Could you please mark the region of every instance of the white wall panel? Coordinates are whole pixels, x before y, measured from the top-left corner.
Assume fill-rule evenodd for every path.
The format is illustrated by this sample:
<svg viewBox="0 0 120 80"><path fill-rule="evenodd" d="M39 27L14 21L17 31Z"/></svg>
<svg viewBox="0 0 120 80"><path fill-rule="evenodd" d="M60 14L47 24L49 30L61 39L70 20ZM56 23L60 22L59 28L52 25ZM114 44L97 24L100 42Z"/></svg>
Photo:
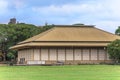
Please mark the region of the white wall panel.
<svg viewBox="0 0 120 80"><path fill-rule="evenodd" d="M91 60L97 60L97 49L91 49Z"/></svg>
<svg viewBox="0 0 120 80"><path fill-rule="evenodd" d="M56 60L57 58L57 56L56 49L50 49L49 52L50 56L50 60Z"/></svg>
<svg viewBox="0 0 120 80"><path fill-rule="evenodd" d="M48 49L41 49L41 60L48 60Z"/></svg>
<svg viewBox="0 0 120 80"><path fill-rule="evenodd" d="M25 58L25 61L29 60L33 60L33 49L24 49L26 50L22 50L18 51L18 61L20 61L20 58Z"/></svg>
<svg viewBox="0 0 120 80"><path fill-rule="evenodd" d="M75 56L75 60L81 60L81 49L75 49L74 52Z"/></svg>
<svg viewBox="0 0 120 80"><path fill-rule="evenodd" d="M89 49L83 49L83 60L89 60Z"/></svg>
<svg viewBox="0 0 120 80"><path fill-rule="evenodd" d="M99 49L99 60L105 60L105 53L104 49Z"/></svg>
<svg viewBox="0 0 120 80"><path fill-rule="evenodd" d="M27 59L28 60L33 60L34 52L33 54L33 49L29 49L26 51L27 55L26 53Z"/></svg>
<svg viewBox="0 0 120 80"><path fill-rule="evenodd" d="M34 60L40 60L40 49L34 49Z"/></svg>
<svg viewBox="0 0 120 80"><path fill-rule="evenodd" d="M73 60L73 49L66 49L66 60Z"/></svg>
<svg viewBox="0 0 120 80"><path fill-rule="evenodd" d="M65 49L58 49L58 60L65 60Z"/></svg>

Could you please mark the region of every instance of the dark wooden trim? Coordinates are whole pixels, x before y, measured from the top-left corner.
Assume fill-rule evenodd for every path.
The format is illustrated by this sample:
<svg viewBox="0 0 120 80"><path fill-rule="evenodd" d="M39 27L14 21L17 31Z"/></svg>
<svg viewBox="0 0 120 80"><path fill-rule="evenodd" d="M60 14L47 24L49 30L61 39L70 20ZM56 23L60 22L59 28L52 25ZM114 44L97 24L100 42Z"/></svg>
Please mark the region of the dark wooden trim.
<svg viewBox="0 0 120 80"><path fill-rule="evenodd" d="M99 49L97 49L97 59L99 62Z"/></svg>
<svg viewBox="0 0 120 80"><path fill-rule="evenodd" d="M75 49L73 47L73 61L75 61Z"/></svg>
<svg viewBox="0 0 120 80"><path fill-rule="evenodd" d="M50 48L48 48L48 61L50 61Z"/></svg>
<svg viewBox="0 0 120 80"><path fill-rule="evenodd" d="M81 49L81 60L83 60L83 49Z"/></svg>
<svg viewBox="0 0 120 80"><path fill-rule="evenodd" d="M39 48L39 51L40 57L39 57L41 61L41 48Z"/></svg>
<svg viewBox="0 0 120 80"><path fill-rule="evenodd" d="M56 59L58 62L58 48L56 48Z"/></svg>
<svg viewBox="0 0 120 80"><path fill-rule="evenodd" d="M66 52L66 47L65 50L65 63L66 61L66 57L67 59Z"/></svg>
<svg viewBox="0 0 120 80"><path fill-rule="evenodd" d="M67 43L65 42L70 43L110 43L112 41L31 41L35 43L36 43L40 42L38 43L44 43L42 42L48 43L52 43L50 42L55 43L59 43L57 42L62 43ZM30 42L26 42L24 43L28 43ZM21 44L22 44L22 43L21 42Z"/></svg>
<svg viewBox="0 0 120 80"><path fill-rule="evenodd" d="M34 59L34 47L33 49L33 61Z"/></svg>
<svg viewBox="0 0 120 80"><path fill-rule="evenodd" d="M89 59L91 62L91 49L89 49Z"/></svg>
<svg viewBox="0 0 120 80"><path fill-rule="evenodd" d="M106 49L104 55L105 53L105 60L107 60L107 51Z"/></svg>

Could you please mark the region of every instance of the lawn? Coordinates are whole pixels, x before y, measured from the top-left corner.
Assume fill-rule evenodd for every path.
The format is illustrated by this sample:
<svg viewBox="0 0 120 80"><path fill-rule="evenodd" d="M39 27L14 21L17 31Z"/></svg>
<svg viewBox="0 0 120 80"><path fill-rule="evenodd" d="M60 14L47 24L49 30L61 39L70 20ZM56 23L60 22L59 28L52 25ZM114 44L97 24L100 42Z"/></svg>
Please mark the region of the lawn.
<svg viewBox="0 0 120 80"><path fill-rule="evenodd" d="M83 65L73 66L69 65L71 66L5 66L0 67L0 80L120 80L120 66L118 65Z"/></svg>

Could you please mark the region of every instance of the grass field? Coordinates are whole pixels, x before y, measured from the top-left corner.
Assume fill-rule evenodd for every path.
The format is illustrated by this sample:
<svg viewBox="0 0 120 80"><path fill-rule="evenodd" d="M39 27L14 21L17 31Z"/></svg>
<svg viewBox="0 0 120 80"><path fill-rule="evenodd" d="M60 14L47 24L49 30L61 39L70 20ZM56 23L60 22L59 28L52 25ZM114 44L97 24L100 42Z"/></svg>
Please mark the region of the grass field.
<svg viewBox="0 0 120 80"><path fill-rule="evenodd" d="M0 80L120 80L120 66L118 65L80 65L78 66L8 66L0 67Z"/></svg>

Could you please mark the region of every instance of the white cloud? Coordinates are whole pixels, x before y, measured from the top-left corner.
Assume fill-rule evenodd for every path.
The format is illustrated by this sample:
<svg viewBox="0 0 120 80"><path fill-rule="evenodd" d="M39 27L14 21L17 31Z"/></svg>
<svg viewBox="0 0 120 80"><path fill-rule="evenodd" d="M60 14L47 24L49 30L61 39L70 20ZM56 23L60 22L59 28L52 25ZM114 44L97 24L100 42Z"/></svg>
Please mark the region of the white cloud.
<svg viewBox="0 0 120 80"><path fill-rule="evenodd" d="M96 0L91 2L89 1L90 2L85 1L84 3L79 2L75 4L68 4L58 5L54 5L39 7L34 7L32 8L34 12L35 12L41 15L41 16L45 16L58 17L59 18L60 16L64 18L64 20L66 23L67 24L75 22L83 22L92 24L97 25L97 26L113 33L114 33L115 29L120 25L120 0ZM57 18L55 19L59 20ZM74 18L69 18L72 17Z"/></svg>
<svg viewBox="0 0 120 80"><path fill-rule="evenodd" d="M83 3L69 4L57 5L59 6L53 5L41 7L34 7L32 8L34 12L35 11L39 13L51 15L53 14L53 15L57 14L57 15L61 14L59 15L67 15L65 14L70 15L68 14L72 15L71 14L75 15L73 14L78 13L89 14L87 15L92 14L94 16L103 17L101 16L106 17L104 16L109 17L120 17L120 7L119 9L120 5L120 0L102 0L98 1L94 1L93 3Z"/></svg>
<svg viewBox="0 0 120 80"><path fill-rule="evenodd" d="M26 5L24 0L12 0L12 3L15 8L18 9L24 8Z"/></svg>
<svg viewBox="0 0 120 80"><path fill-rule="evenodd" d="M117 29L120 24L120 21L99 21L95 23L96 25L96 27L100 28L107 31L114 33L116 29Z"/></svg>
<svg viewBox="0 0 120 80"><path fill-rule="evenodd" d="M100 10L102 6L98 4L94 5L88 4L65 4L60 6L58 5L59 6L53 5L42 7L33 7L33 11L39 12L45 14L62 14L66 15L67 14L80 13L93 12L97 11L95 10Z"/></svg>
<svg viewBox="0 0 120 80"><path fill-rule="evenodd" d="M5 0L0 0L0 15L1 15L7 12L8 8L8 2Z"/></svg>

